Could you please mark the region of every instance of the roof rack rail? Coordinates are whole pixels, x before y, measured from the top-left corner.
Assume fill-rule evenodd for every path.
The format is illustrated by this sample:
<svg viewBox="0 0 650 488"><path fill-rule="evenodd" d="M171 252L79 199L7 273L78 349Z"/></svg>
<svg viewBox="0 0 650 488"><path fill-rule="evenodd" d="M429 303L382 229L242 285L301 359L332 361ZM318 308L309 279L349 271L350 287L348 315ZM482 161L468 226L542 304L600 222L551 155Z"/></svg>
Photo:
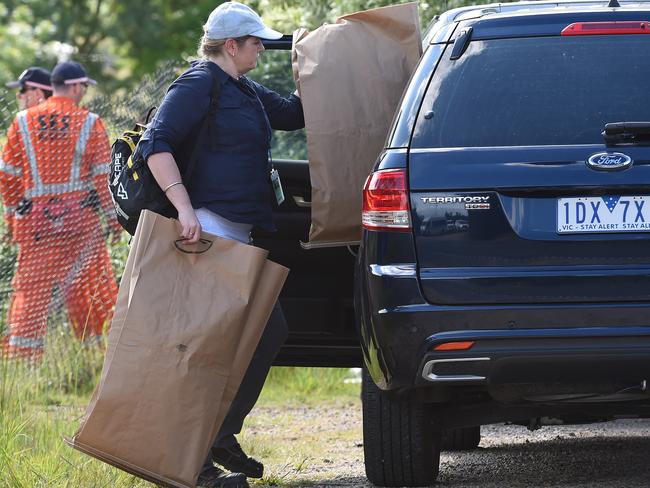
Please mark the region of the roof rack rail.
<svg viewBox="0 0 650 488"><path fill-rule="evenodd" d="M450 14L455 14L448 21L461 20L457 17L468 12L484 12L483 15L490 13L515 12L521 10L542 9L552 7L591 6L597 6L608 7L611 0L557 0L553 1L537 0L531 1L507 2L473 6L474 7L463 7L449 11ZM650 3L650 0L619 0L620 5L631 4Z"/></svg>
<svg viewBox="0 0 650 488"><path fill-rule="evenodd" d="M454 22L476 18L491 14L511 12L516 12L522 10L534 10L555 7L588 6L596 7L600 6L604 8L610 6L610 0L524 0L526 1L508 2L504 2L470 6L455 8L441 14L425 33L422 45L426 45L436 32L444 26ZM650 4L650 0L618 0L621 6L640 4Z"/></svg>

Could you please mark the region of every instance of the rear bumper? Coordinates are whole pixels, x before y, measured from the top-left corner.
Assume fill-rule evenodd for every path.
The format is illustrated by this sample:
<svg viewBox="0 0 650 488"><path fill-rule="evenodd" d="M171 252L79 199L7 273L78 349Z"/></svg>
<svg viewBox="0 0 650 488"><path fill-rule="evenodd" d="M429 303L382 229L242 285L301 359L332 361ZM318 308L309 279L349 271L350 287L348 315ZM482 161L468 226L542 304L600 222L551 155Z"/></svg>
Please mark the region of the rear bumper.
<svg viewBox="0 0 650 488"><path fill-rule="evenodd" d="M415 385L420 386L436 384L455 385L482 384L491 386L508 384L639 383L650 378L650 327L596 327L590 328L541 329L509 331L492 330L447 332L432 335L425 342L425 351L419 367ZM462 351L433 351L437 345L457 341L476 341L470 349Z"/></svg>
<svg viewBox="0 0 650 488"><path fill-rule="evenodd" d="M650 302L595 303L530 303L483 305L438 305L430 303L424 298L418 277L412 234L406 233L365 232L357 263L355 286L355 306L364 359L376 384L384 390L408 390L412 388L463 385L487 385L513 383L560 382L564 383L606 380L636 381L650 378ZM476 340L476 344L468 351L443 352L431 350L439 341ZM480 378L439 378L445 375L475 376ZM487 358L473 361L441 361L451 359L470 359Z"/></svg>

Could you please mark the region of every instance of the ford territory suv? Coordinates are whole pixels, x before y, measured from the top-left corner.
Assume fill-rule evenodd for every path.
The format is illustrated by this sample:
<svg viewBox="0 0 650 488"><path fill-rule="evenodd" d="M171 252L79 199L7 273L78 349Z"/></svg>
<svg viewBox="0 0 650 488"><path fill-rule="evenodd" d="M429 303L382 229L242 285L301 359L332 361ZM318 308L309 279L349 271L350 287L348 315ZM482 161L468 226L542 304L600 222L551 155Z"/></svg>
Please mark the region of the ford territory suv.
<svg viewBox="0 0 650 488"><path fill-rule="evenodd" d="M301 249L309 228L310 183L307 161L275 160L288 200L274 212L278 233L255 235L256 244L271 250L271 258L292 268L280 298L291 333L277 360L277 365L365 366L362 389L365 462L369 481L382 486L418 486L431 484L437 478L440 450L477 447L481 425L508 421L535 428L547 422L589 422L625 416L650 417L650 400L646 382L650 374L650 3L548 2L543 0L459 8L443 14L424 35L424 53L399 105L387 142L364 188L363 235L359 248ZM266 43L269 49L291 49L291 35Z"/></svg>
<svg viewBox="0 0 650 488"><path fill-rule="evenodd" d="M436 480L441 447L470 448L479 444L481 424L509 421L535 428L550 418L555 422L602 420L622 415L650 416L650 400L645 383L650 373L650 5L611 2L532 2L488 5L452 10L443 15L426 34L424 55L404 95L385 147L364 187L363 234L356 269L355 302L365 368L363 396L365 462L368 479L382 486L421 486Z"/></svg>

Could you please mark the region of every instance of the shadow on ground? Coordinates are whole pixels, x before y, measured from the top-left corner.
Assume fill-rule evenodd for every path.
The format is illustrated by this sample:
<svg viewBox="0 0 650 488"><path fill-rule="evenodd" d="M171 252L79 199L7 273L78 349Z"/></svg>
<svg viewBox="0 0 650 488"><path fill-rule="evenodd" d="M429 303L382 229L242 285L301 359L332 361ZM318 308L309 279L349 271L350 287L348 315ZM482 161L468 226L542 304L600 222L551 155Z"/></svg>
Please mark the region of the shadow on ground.
<svg viewBox="0 0 650 488"><path fill-rule="evenodd" d="M443 453L438 486L471 487L532 487L543 486L566 487L646 487L650 485L650 438L609 436L595 436L580 438L560 438L482 448L468 452Z"/></svg>

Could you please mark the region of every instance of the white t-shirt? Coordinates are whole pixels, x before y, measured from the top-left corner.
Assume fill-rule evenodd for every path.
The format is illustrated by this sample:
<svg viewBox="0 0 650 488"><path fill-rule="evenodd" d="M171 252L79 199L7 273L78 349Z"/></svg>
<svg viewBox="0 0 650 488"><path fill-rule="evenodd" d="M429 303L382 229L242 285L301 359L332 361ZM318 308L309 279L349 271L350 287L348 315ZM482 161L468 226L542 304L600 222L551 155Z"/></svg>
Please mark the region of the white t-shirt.
<svg viewBox="0 0 650 488"><path fill-rule="evenodd" d="M203 231L225 238L239 241L246 244L250 243L250 236L252 229L252 224L239 223L233 222L205 208L198 208L195 212Z"/></svg>

